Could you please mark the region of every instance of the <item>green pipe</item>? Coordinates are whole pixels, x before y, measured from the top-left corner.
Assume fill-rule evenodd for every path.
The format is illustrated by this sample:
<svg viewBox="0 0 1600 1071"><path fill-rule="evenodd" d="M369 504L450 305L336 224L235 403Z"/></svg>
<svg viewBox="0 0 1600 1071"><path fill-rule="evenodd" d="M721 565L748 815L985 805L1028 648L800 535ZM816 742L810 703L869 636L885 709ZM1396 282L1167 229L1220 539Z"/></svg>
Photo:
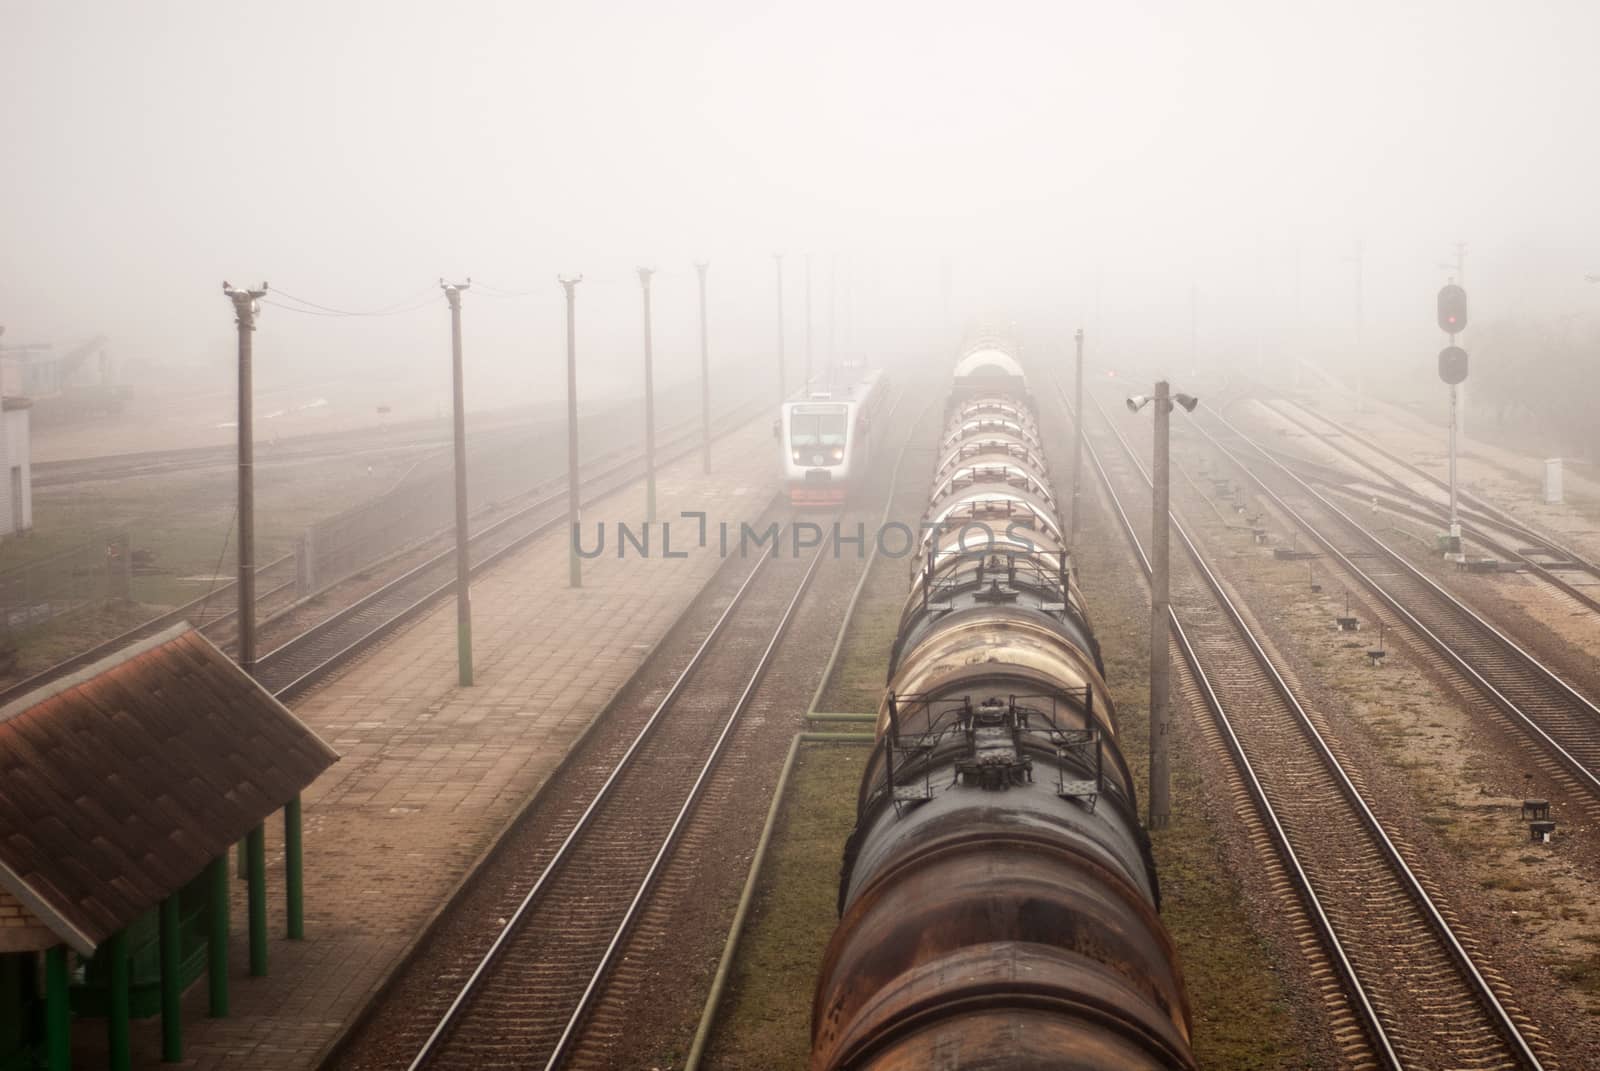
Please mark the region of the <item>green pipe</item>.
<svg viewBox="0 0 1600 1071"><path fill-rule="evenodd" d="M209 999L208 1016L215 1018L225 1018L229 1013L229 998L228 979L230 890L227 853L225 849L222 854L213 859L207 869L208 901L207 915L208 935L207 962Z"/></svg>
<svg viewBox="0 0 1600 1071"><path fill-rule="evenodd" d="M265 848L264 825L258 825L247 834L246 842L249 862L248 899L249 973L255 977L267 976L268 970L268 958L265 875Z"/></svg>
<svg viewBox="0 0 1600 1071"><path fill-rule="evenodd" d="M71 1020L67 950L66 945L56 945L46 952L46 1050L48 1071L70 1071L71 1061Z"/></svg>
<svg viewBox="0 0 1600 1071"><path fill-rule="evenodd" d="M811 711L806 714L807 720L821 722L870 723L876 723L877 715L869 713L856 713L822 712Z"/></svg>
<svg viewBox="0 0 1600 1071"><path fill-rule="evenodd" d="M108 1034L108 1065L111 1071L131 1071L130 1022L130 970L126 930L120 930L109 938L103 948L109 967L107 1024Z"/></svg>
<svg viewBox="0 0 1600 1071"><path fill-rule="evenodd" d="M284 806L284 820L287 935L290 940L304 939L303 841L302 836L302 803L300 795L296 794Z"/></svg>
<svg viewBox="0 0 1600 1071"><path fill-rule="evenodd" d="M801 743L822 742L875 743L864 733L800 732L793 737L777 782L769 809L747 876L721 957L683 1071L698 1071L715 1022L716 1015L729 978L737 948L755 892L764 860Z"/></svg>
<svg viewBox="0 0 1600 1071"><path fill-rule="evenodd" d="M177 1062L183 1059L181 1008L180 924L178 895L174 893L162 901L159 910L159 943L162 1062Z"/></svg>

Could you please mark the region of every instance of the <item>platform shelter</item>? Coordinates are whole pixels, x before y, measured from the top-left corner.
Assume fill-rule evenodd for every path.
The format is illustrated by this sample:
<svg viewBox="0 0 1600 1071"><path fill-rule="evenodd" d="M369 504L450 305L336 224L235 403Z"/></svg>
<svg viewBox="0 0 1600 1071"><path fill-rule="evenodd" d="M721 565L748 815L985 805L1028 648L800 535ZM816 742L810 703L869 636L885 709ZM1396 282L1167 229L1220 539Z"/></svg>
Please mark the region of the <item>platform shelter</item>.
<svg viewBox="0 0 1600 1071"><path fill-rule="evenodd" d="M228 1014L229 849L244 844L251 975L268 970L264 821L282 809L285 823L285 890L289 938L303 937L300 793L339 757L329 746L198 632L181 624L0 707L0 1071L64 1070L71 1065L72 1031L100 1019L111 1068L129 1067L131 1019L160 1015L163 1060L182 1060L181 995L202 973L208 977L210 1016Z"/></svg>

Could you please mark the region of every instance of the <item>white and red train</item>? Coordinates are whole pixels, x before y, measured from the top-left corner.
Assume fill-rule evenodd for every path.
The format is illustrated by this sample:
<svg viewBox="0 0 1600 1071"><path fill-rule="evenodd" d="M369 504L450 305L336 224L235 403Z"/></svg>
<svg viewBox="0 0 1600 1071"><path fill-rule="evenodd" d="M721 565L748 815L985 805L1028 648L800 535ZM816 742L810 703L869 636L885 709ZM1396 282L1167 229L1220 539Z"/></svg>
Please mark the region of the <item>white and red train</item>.
<svg viewBox="0 0 1600 1071"><path fill-rule="evenodd" d="M791 504L797 507L839 507L867 474L871 453L874 423L887 400L888 382L882 371L871 371L844 391L812 392L807 398L783 403L777 430L781 445L785 482Z"/></svg>

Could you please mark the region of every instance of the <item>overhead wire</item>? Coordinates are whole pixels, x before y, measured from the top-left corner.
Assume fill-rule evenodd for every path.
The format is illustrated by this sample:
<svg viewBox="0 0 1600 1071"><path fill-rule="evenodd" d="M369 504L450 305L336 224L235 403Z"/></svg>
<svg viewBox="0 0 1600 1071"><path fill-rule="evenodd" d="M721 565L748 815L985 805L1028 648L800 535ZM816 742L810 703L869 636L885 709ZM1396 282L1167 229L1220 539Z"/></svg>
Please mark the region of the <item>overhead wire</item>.
<svg viewBox="0 0 1600 1071"><path fill-rule="evenodd" d="M433 304L435 297L432 286L390 304L367 310L343 308L303 298L274 286L261 300L262 304L294 313L335 318L368 318L401 315ZM481 296L497 299L515 300L545 296L545 288L529 286L504 287L474 279L470 289ZM623 285L638 285L633 277L602 275L583 280L591 287L597 286L606 289ZM681 269L654 269L654 275L668 277L684 274ZM560 293L553 285L549 292Z"/></svg>
<svg viewBox="0 0 1600 1071"><path fill-rule="evenodd" d="M306 307L300 308L267 298L262 299L264 303L290 311L313 315L348 317L376 317L402 314L432 303L434 296L434 287L429 288L373 310L349 310L323 304L305 299L278 288L269 288L269 295L290 300Z"/></svg>

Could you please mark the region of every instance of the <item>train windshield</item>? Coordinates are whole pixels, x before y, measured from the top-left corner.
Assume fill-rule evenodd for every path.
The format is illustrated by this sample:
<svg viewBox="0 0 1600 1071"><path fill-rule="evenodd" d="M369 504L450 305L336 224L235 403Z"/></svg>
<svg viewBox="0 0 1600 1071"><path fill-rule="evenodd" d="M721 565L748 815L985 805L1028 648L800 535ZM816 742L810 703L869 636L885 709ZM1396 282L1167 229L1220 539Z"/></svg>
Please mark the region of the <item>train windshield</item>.
<svg viewBox="0 0 1600 1071"><path fill-rule="evenodd" d="M790 420L791 446L795 449L818 447L843 447L846 441L847 411L844 406L826 406L802 405L793 407Z"/></svg>

